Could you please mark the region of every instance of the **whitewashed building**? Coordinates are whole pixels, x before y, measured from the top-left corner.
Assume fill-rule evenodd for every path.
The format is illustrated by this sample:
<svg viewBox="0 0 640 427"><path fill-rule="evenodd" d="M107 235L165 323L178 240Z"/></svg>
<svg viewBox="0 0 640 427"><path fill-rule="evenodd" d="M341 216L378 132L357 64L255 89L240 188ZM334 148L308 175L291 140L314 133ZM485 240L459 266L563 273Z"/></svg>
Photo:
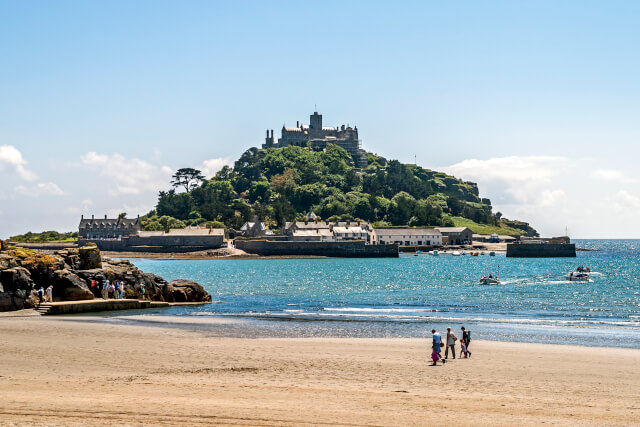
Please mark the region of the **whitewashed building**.
<svg viewBox="0 0 640 427"><path fill-rule="evenodd" d="M404 246L442 246L442 233L436 229L430 228L378 228L374 230L376 237L375 239L377 244L396 244Z"/></svg>

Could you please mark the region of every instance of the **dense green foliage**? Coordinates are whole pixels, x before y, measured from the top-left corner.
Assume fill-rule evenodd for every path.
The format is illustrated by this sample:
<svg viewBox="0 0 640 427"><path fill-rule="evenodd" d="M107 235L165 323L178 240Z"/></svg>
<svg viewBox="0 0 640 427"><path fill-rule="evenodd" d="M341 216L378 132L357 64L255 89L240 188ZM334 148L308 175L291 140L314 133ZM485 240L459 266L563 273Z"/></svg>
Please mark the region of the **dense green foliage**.
<svg viewBox="0 0 640 427"><path fill-rule="evenodd" d="M43 231L45 232L37 233L27 232L27 233L10 237L9 241L19 242L26 243L42 243L65 242L72 242L77 240L78 236L78 232L71 232L61 233L54 231Z"/></svg>
<svg viewBox="0 0 640 427"><path fill-rule="evenodd" d="M219 221L229 227L238 228L256 214L272 228L280 226L286 221L300 219L311 207L320 218L334 220L364 220L379 224L421 226L453 225L453 216L471 219L477 223L497 225L500 221L492 212L490 200L480 198L476 184L460 180L446 174L425 169L416 165L407 165L395 160L390 160L368 153L369 166L364 170L357 170L350 155L344 149L329 143L325 151L313 151L306 148L294 146L264 149L252 148L246 151L231 168L226 166L210 179L186 192L179 193L174 189L160 192L156 210L144 217L143 222L144 229L167 229L169 218L181 221L184 225L193 225L213 221Z"/></svg>

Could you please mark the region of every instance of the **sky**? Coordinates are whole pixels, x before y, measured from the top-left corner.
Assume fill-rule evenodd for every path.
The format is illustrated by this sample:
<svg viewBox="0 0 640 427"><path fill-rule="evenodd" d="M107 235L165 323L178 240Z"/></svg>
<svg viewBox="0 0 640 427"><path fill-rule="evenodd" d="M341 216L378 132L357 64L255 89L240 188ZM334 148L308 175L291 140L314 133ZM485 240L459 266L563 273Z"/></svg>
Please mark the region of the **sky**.
<svg viewBox="0 0 640 427"><path fill-rule="evenodd" d="M327 126L357 125L364 149L393 159L447 172L479 184L480 191L504 217L527 221L545 236L568 234L574 238L640 238L640 221L635 221L640 204L640 144L640 1L617 1L351 2L330 1L316 2L114 1L104 2L0 0L0 238L30 231L77 230L80 215L145 214L155 206L158 191L170 189L170 175L180 167L197 167L210 176L225 164L231 164L247 149L261 144L268 128L278 137L283 124L306 123L316 107Z"/></svg>

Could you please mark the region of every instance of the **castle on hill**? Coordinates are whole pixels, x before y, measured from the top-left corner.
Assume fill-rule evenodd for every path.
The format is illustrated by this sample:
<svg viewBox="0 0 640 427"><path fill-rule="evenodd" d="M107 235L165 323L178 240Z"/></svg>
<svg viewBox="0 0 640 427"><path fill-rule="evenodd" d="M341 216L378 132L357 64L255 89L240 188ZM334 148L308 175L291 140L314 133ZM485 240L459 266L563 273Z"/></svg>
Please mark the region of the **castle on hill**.
<svg viewBox="0 0 640 427"><path fill-rule="evenodd" d="M343 125L334 127L324 127L322 121L322 115L316 111L310 117L310 121L308 125L297 122L296 127L292 128L283 126L281 130L281 136L276 143L274 139L273 129L266 131L266 138L262 148L279 148L291 145L301 146L305 147L310 145L313 150L324 150L327 143L332 143L341 147L347 151L353 159L356 166L364 169L367 165L367 156L366 151L361 148L361 142L358 138L358 131L357 126L353 127Z"/></svg>

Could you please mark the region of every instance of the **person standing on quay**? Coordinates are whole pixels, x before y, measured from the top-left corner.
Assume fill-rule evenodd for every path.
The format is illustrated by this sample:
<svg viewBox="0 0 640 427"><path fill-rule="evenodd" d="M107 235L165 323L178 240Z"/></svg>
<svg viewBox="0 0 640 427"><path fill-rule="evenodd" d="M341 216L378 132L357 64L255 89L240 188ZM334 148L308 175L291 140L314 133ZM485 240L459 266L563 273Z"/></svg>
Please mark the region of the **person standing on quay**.
<svg viewBox="0 0 640 427"><path fill-rule="evenodd" d="M447 327L446 343L445 344L446 348L445 349L445 359L448 359L448 354L450 349L451 350L453 359L457 358L456 357L455 352L455 343L457 340L457 338L453 332L452 333L451 327Z"/></svg>
<svg viewBox="0 0 640 427"><path fill-rule="evenodd" d="M471 356L471 352L469 350L469 346L471 338L471 331L466 331L465 327L461 327L462 333L462 338L465 344L466 348L466 353L465 358Z"/></svg>
<svg viewBox="0 0 640 427"><path fill-rule="evenodd" d="M46 296L45 301L48 302L53 302L52 297L53 286L51 285L50 284L46 290Z"/></svg>

